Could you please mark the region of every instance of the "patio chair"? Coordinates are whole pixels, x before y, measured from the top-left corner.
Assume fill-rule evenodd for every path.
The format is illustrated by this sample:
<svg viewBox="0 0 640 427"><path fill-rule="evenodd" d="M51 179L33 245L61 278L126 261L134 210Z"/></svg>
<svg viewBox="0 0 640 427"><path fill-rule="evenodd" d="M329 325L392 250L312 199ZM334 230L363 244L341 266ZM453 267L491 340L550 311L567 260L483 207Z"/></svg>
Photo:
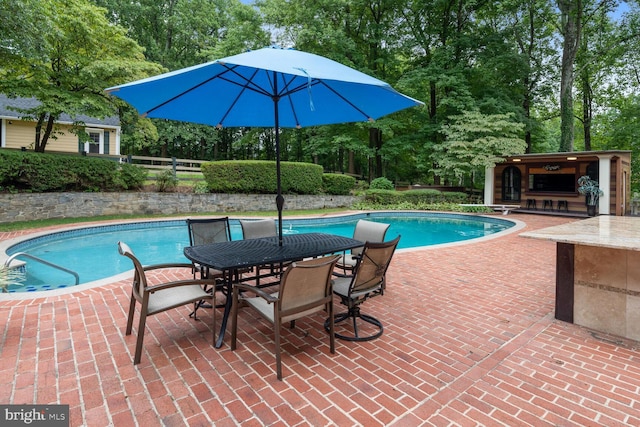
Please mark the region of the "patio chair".
<svg viewBox="0 0 640 427"><path fill-rule="evenodd" d="M241 303L253 308L265 319L273 325L275 336L275 350L277 379L282 381L281 352L281 328L283 323L289 322L292 330L295 326L295 320L323 310L328 312L330 321L325 325L329 332L330 353L335 354L335 340L333 326L333 300L331 276L336 262L339 256L335 255L292 263L284 272L278 292L270 294L257 287L242 283L234 283L233 290L232 326L231 350L236 350L238 308ZM246 297L250 293L254 293L256 297Z"/></svg>
<svg viewBox="0 0 640 427"><path fill-rule="evenodd" d="M277 230L276 221L273 219L264 219L262 220L239 220L242 230L244 239L254 239L268 237L277 237ZM260 278L267 276L275 276L280 274L284 266L280 265L268 264L270 265L256 266L255 270L256 286L260 286ZM262 270L269 270L268 274L264 275L260 274Z"/></svg>
<svg viewBox="0 0 640 427"><path fill-rule="evenodd" d="M195 219L188 218L186 221L189 233L190 246L209 244L213 243L226 242L231 240L230 229L228 217L217 218ZM194 265L195 270L200 272L201 278L222 277L222 272L216 270L212 270L207 267Z"/></svg>
<svg viewBox="0 0 640 427"><path fill-rule="evenodd" d="M325 328L329 332L332 320L336 325L348 319L352 320L353 335L335 334L340 339L351 341L368 341L380 337L383 332L383 326L381 322L372 316L362 313L360 307L368 299L382 294L386 273L400 238L399 235L396 239L383 243L367 242L364 247L355 267L353 276L334 278L333 293L341 298L341 303L347 307L346 312L335 315L335 319L326 319ZM368 323L376 327L374 333L362 336L359 331L358 320Z"/></svg>
<svg viewBox="0 0 640 427"><path fill-rule="evenodd" d="M186 221L188 229L189 235L190 246L200 245L230 241L231 237L228 217L221 217L217 218L204 218L194 219L188 218ZM210 289L205 288L205 291L213 292L214 290L225 290L224 283L220 283L223 278L223 272L203 266L193 263L194 273L194 279L196 272L199 272L201 279L219 279L215 287ZM203 302L205 301L201 301L195 305L194 310L190 315L192 317L196 316L197 309L202 307L207 308L212 308Z"/></svg>
<svg viewBox="0 0 640 427"><path fill-rule="evenodd" d="M277 232L276 221L273 219L263 219L261 220L239 220L242 230L244 239L251 239L267 237L273 237L277 236Z"/></svg>
<svg viewBox="0 0 640 427"><path fill-rule="evenodd" d="M207 293L202 286L214 286L216 282L212 279L193 279L167 282L153 285L149 284L145 272L167 268L185 268L192 269L192 264L186 263L172 263L143 266L134 254L128 245L122 242L118 242L118 250L120 254L129 258L134 264L134 274L126 330L125 335L131 335L136 304L141 304L137 334L137 338L134 359L134 365L140 363L146 322L147 317L167 310L191 303L195 304L202 300L211 300L215 306L215 293ZM212 329L213 333L213 342L215 342L215 329L216 325L214 312Z"/></svg>
<svg viewBox="0 0 640 427"><path fill-rule="evenodd" d="M370 242L379 243L384 241L386 233L391 224L387 224L365 220L359 220L356 224L354 231L353 238L365 242ZM343 275L347 275L347 272L352 273L362 252L363 247L351 249L351 253L344 254L338 262L336 267L343 270Z"/></svg>

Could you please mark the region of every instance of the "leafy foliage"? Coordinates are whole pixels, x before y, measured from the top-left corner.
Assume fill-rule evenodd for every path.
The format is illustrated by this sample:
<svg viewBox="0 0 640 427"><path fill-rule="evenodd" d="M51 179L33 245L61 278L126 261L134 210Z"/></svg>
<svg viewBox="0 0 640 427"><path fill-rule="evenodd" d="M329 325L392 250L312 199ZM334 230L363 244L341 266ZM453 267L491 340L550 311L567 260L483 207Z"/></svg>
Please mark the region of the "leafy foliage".
<svg viewBox="0 0 640 427"><path fill-rule="evenodd" d="M394 184L388 179L384 177L380 177L371 181L370 185L370 189L385 190L394 190Z"/></svg>
<svg viewBox="0 0 640 427"><path fill-rule="evenodd" d="M1 67L0 72L0 92L11 96L34 97L41 102L37 107L20 110L23 115L37 121L35 151L44 152L49 139L56 134L56 122L63 113L76 117L83 115L99 118L114 115L115 109L102 90L112 85L158 73L162 68L145 60L142 48L126 35L125 29L108 23L104 11L86 0L45 0L38 2L30 1L25 4L34 8L30 10L16 5L17 0L7 0L7 5L2 8L10 14L3 16L3 22L11 22L14 18L24 23L23 33L40 34L23 43L9 28L0 29L0 39L9 44L2 47L3 55L20 59L11 62L12 67ZM75 131L81 137L86 137L82 122L77 120ZM27 18L37 14L37 18L30 22L25 22Z"/></svg>
<svg viewBox="0 0 640 427"><path fill-rule="evenodd" d="M125 190L141 189L148 175L148 170L142 167L136 166L125 163L120 165L118 177L116 178L115 183L117 188L121 188Z"/></svg>
<svg viewBox="0 0 640 427"><path fill-rule="evenodd" d="M329 170L357 175L369 180L382 176L394 181L471 184L502 150L483 155L476 147L482 138L496 138L491 144L507 145L507 139L523 139L526 152L550 152L562 149L633 149L633 190L640 189L639 145L634 142L640 126L634 116L640 85L636 74L640 63L640 10L637 2L598 0L559 3L547 0L508 0L496 2L435 2L431 0L321 0L310 2L283 0L256 0L251 6L235 0L1 0L0 5L0 92L49 100L31 117L40 118L39 113L78 112L99 117L114 111L103 104L103 88L167 70L173 70L270 44L272 40L282 45L320 54L379 78L401 91L426 103L425 107L408 109L373 122L280 131L282 160L314 162ZM207 129L188 124L139 118L131 108L113 99L122 123L122 149L123 153L217 160L273 160L276 156L272 129ZM459 116L476 111L490 121L494 115L509 115L508 122L522 124L518 130L495 129L482 137L449 133L454 125L471 120ZM561 44L579 31L581 44L576 46L572 103L563 97L562 119L559 98L562 72ZM569 17L581 20L571 34L564 25ZM454 153L465 151L461 143L470 143L472 155L460 158ZM575 143L566 139L577 116ZM611 10L624 2L626 13L613 15ZM41 128L44 135L51 116L44 114ZM520 142L511 154L522 152ZM567 15L564 5L576 11ZM125 30L133 45L123 39ZM112 25L103 25L105 15Z"/></svg>
<svg viewBox="0 0 640 427"><path fill-rule="evenodd" d="M120 189L135 188L141 186L141 177L147 173L137 171L138 167L131 165L121 165L109 160L68 155L0 150L0 186L18 190L38 192L67 191L112 191Z"/></svg>
<svg viewBox="0 0 640 427"><path fill-rule="evenodd" d="M586 201L588 205L595 206L598 202L599 198L605 193L599 187L598 181L594 180L587 175L579 177L577 181L578 185L578 191L581 195L585 195Z"/></svg>
<svg viewBox="0 0 640 427"><path fill-rule="evenodd" d="M156 175L156 183L157 191L162 192L170 192L174 190L177 186L179 182L177 178L174 174L172 170L167 169Z"/></svg>
<svg viewBox="0 0 640 427"><path fill-rule="evenodd" d="M451 117L451 122L443 127L442 131L446 138L443 142L434 145L435 159L437 165L434 169L438 174L451 177L459 180L464 175L481 172L488 167L492 167L503 160L504 156L524 153L526 146L525 142L520 136L524 125L513 120L513 114L500 114L486 115L476 111L470 111Z"/></svg>
<svg viewBox="0 0 640 427"><path fill-rule="evenodd" d="M277 190L276 162L267 161L219 161L202 164L201 169L210 191L224 193L242 193L275 194ZM318 165L305 163L281 162L281 189L283 194L318 194L322 187L322 167Z"/></svg>
<svg viewBox="0 0 640 427"><path fill-rule="evenodd" d="M340 174L326 173L322 175L323 188L324 192L328 194L339 195L348 195L354 187L356 182L356 179L348 175Z"/></svg>
<svg viewBox="0 0 640 427"><path fill-rule="evenodd" d="M353 208L357 209L410 210L433 210L463 212L471 212L467 207L459 205L462 203L469 202L468 194L456 192L445 192L433 189L400 191L388 190L378 190L372 189L366 191L363 200L354 204ZM472 212L490 212L492 210L482 207Z"/></svg>

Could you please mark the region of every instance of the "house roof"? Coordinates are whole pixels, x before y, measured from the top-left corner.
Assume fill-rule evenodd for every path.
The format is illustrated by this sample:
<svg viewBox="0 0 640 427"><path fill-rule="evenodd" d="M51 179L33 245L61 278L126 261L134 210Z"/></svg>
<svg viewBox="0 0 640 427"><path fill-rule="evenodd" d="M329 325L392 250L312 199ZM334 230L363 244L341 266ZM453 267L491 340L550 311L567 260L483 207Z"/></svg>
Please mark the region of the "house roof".
<svg viewBox="0 0 640 427"><path fill-rule="evenodd" d="M556 161L566 160L570 161L577 160L591 160L599 158L612 157L627 157L631 155L631 151L627 150L601 150L599 151L576 151L566 152L544 153L534 153L506 156L505 161L509 163L512 162L552 161Z"/></svg>
<svg viewBox="0 0 640 427"><path fill-rule="evenodd" d="M37 106L41 103L35 97L25 98L20 97L16 98L9 98L4 94L0 94L0 118L11 118L18 119L22 117L21 113L8 107L12 107L26 109L32 108ZM120 121L117 116L107 117L102 119L83 115L79 115L73 118L66 114L62 114L58 120L58 122L64 123L66 122L71 123L75 121L79 121L83 122L88 126L95 125L111 127L115 127L120 126Z"/></svg>

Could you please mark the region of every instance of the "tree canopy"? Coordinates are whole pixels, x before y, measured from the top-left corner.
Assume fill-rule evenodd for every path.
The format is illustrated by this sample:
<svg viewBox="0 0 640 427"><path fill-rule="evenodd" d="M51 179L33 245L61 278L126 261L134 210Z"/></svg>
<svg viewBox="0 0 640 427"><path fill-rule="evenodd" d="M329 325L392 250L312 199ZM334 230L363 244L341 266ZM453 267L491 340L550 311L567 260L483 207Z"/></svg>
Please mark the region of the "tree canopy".
<svg viewBox="0 0 640 427"><path fill-rule="evenodd" d="M35 151L44 151L49 138L56 136L55 123L64 112L72 117L81 115L105 117L116 113L112 103L104 93L104 88L114 84L159 73L162 67L145 59L142 47L126 35L123 29L112 24L105 18L105 11L84 0L32 0L26 1L2 0L3 24L0 28L0 56L6 61L0 71L0 92L12 97L34 97L41 102L39 106L19 111L37 121ZM4 22L14 22L22 28L18 31L12 25L5 27ZM21 34L27 34L26 40L22 40ZM81 128L77 131L82 135Z"/></svg>
<svg viewBox="0 0 640 427"><path fill-rule="evenodd" d="M497 2L461 0L321 0L308 3L294 0L256 0L252 6L236 0L42 0L0 0L3 24L0 28L1 90L8 94L39 97L44 107L32 116L54 117L60 112L104 115L116 107L121 114L123 151L133 154L153 154L204 159L274 159L274 138L272 129L214 129L191 124L138 118L133 110L114 100L110 107L101 89L165 70L173 70L274 43L323 55L386 81L401 92L425 102L425 107L405 110L372 122L280 131L282 159L317 162L328 170L346 172L368 179L383 176L395 181L473 185L490 166L507 154L579 150L624 149L636 151L640 124L632 115L640 109L640 8L637 1L599 0L508 0ZM634 162L634 175L640 176Z"/></svg>

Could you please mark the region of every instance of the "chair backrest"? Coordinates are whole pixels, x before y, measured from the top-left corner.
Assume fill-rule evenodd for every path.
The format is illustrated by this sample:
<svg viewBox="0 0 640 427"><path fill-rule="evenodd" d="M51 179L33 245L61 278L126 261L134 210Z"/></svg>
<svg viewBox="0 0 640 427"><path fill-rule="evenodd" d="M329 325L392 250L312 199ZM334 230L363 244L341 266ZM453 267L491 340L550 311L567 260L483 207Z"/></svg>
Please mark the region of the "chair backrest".
<svg viewBox="0 0 640 427"><path fill-rule="evenodd" d="M278 310L280 311L281 321L286 322L322 310L327 303L332 299L332 272L339 256L335 255L292 263L285 271L282 278L279 290Z"/></svg>
<svg viewBox="0 0 640 427"><path fill-rule="evenodd" d="M353 238L365 242L372 242L377 243L384 242L385 236L390 224L376 222L365 220L360 220L356 223ZM352 249L351 253L354 255L359 255L362 253L363 247Z"/></svg>
<svg viewBox="0 0 640 427"><path fill-rule="evenodd" d="M147 286L147 281L145 273L142 265L133 252L127 244L123 242L118 242L118 250L120 254L129 258L133 263L134 267L133 292L134 296L138 301L142 301L142 295L144 295L144 291Z"/></svg>
<svg viewBox="0 0 640 427"><path fill-rule="evenodd" d="M189 232L190 246L200 245L214 243L225 242L231 240L230 230L228 217L223 217L219 218L195 219L187 219L187 224Z"/></svg>
<svg viewBox="0 0 640 427"><path fill-rule="evenodd" d="M272 219L266 219L262 220L240 220L241 225L244 239L252 239L266 237L272 237L277 236L276 220Z"/></svg>
<svg viewBox="0 0 640 427"><path fill-rule="evenodd" d="M361 255L355 267L354 274L349 291L350 294L359 293L365 293L370 290L374 290L379 287L384 283L386 272L401 236L391 241L382 243L367 242L364 247Z"/></svg>

